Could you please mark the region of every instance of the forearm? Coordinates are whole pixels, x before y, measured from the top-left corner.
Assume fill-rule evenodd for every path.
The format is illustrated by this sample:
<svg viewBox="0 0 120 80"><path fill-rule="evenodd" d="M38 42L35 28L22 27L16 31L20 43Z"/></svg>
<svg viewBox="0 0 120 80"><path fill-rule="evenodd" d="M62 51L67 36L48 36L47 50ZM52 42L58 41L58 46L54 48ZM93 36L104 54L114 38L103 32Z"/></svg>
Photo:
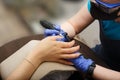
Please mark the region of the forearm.
<svg viewBox="0 0 120 80"><path fill-rule="evenodd" d="M71 33L69 36L71 37L71 34L73 37L73 34L77 34L78 33L82 31L84 29L90 24L94 21L93 17L91 16L87 8L87 5L85 5L79 12L67 21L61 25L61 27L64 31L68 33L68 34ZM73 29L75 30L70 30ZM66 27L67 27L67 28L66 29ZM72 27L74 28L71 28ZM74 31L74 32L73 33L73 31ZM74 35L74 36L75 36L76 35Z"/></svg>
<svg viewBox="0 0 120 80"><path fill-rule="evenodd" d="M103 67L98 65L96 65L96 69L95 67L93 74L93 78L100 80L120 80L120 72L114 71Z"/></svg>
<svg viewBox="0 0 120 80"><path fill-rule="evenodd" d="M18 67L11 73L7 79L8 80L29 80L30 79L32 75L35 71L37 68L41 63L39 60L38 62L37 59L32 57L29 57L33 55L31 55L29 56L28 56L24 59Z"/></svg>

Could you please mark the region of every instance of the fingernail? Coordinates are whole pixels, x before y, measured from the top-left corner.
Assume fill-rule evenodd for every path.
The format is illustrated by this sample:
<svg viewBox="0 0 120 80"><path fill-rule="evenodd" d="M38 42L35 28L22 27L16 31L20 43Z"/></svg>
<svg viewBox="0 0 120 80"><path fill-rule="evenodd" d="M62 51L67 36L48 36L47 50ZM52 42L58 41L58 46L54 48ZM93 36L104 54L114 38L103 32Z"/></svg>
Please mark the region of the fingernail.
<svg viewBox="0 0 120 80"><path fill-rule="evenodd" d="M80 57L81 53L76 53L78 57L79 55Z"/></svg>

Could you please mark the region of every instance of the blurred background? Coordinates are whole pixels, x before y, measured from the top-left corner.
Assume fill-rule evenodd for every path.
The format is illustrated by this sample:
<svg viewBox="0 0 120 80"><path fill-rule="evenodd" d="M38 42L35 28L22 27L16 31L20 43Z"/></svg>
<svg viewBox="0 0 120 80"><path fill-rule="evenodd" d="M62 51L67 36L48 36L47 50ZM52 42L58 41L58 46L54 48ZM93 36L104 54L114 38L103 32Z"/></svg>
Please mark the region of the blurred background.
<svg viewBox="0 0 120 80"><path fill-rule="evenodd" d="M39 23L40 20L47 20L52 22L55 24L59 24L63 23L63 22L71 17L78 12L81 7L88 1L86 0L0 0L0 46L1 46L13 40L21 38L27 36L38 34L43 34L44 30L44 29ZM95 45L100 43L99 40L99 36L98 38L99 32L98 23L96 20L94 23L90 25L90 26L77 36L79 40L83 42L90 47L94 47Z"/></svg>

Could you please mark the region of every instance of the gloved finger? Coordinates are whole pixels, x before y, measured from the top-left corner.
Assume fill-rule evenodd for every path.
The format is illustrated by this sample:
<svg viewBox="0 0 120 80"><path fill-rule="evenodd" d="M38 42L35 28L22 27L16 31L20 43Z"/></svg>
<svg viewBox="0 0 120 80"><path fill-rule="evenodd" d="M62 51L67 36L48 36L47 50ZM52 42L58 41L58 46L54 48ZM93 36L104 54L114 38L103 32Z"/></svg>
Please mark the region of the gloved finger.
<svg viewBox="0 0 120 80"><path fill-rule="evenodd" d="M56 24L54 26L56 30L61 31L61 26Z"/></svg>
<svg viewBox="0 0 120 80"><path fill-rule="evenodd" d="M51 36L58 36L56 34L52 34Z"/></svg>
<svg viewBox="0 0 120 80"><path fill-rule="evenodd" d="M78 51L80 47L78 46L73 46L75 47L67 48L62 49L62 52L65 53L74 53Z"/></svg>
<svg viewBox="0 0 120 80"><path fill-rule="evenodd" d="M54 26L56 30L57 30L62 34L66 33L62 30L60 25L56 25Z"/></svg>
<svg viewBox="0 0 120 80"><path fill-rule="evenodd" d="M75 41L73 40L69 42L64 42L58 41L58 45L62 48L68 48L72 47L75 43Z"/></svg>
<svg viewBox="0 0 120 80"><path fill-rule="evenodd" d="M62 59L59 60L55 62L57 62L67 65L73 65L73 63L69 61Z"/></svg>
<svg viewBox="0 0 120 80"><path fill-rule="evenodd" d="M45 35L50 35L54 34L58 35L59 33L60 32L56 30L46 29L44 32Z"/></svg>
<svg viewBox="0 0 120 80"><path fill-rule="evenodd" d="M75 53L77 54L71 53L73 54L65 54L61 55L61 58L68 59L72 59L76 58L80 56L80 53Z"/></svg>

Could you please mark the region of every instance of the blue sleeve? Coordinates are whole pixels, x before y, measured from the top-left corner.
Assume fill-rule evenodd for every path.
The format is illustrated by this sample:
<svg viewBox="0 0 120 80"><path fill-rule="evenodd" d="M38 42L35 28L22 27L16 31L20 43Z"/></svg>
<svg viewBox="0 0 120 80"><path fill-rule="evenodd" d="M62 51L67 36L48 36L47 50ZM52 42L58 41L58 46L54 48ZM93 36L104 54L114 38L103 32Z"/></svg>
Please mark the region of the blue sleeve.
<svg viewBox="0 0 120 80"><path fill-rule="evenodd" d="M88 0L87 7L88 5L88 10L90 13L91 3L90 5L90 0Z"/></svg>

